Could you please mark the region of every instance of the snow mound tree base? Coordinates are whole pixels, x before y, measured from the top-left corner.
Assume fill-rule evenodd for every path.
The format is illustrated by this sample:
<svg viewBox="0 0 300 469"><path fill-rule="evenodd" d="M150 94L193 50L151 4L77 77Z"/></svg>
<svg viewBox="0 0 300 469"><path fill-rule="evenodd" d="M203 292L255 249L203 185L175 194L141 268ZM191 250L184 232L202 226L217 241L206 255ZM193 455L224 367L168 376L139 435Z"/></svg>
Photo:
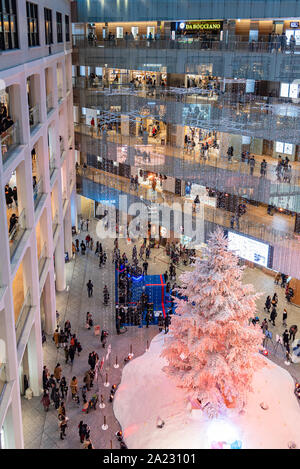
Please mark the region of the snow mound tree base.
<svg viewBox="0 0 300 469"><path fill-rule="evenodd" d="M158 334L151 343L149 351L126 365L123 371L122 380L114 399L114 412L121 425L128 449L221 449L235 447L245 449L287 449L290 442L300 448L300 408L294 393L294 382L287 371L265 359L268 365L254 373L252 386L254 391L249 393L247 404L243 412L232 409L226 409L224 414L215 419L210 419L200 410L192 409L187 403L185 390L176 387L174 381L165 374L162 369L166 364L166 360L160 356L164 344L165 334ZM156 423L159 416L166 424L162 428L157 428ZM268 406L267 410L261 409L261 402Z"/></svg>

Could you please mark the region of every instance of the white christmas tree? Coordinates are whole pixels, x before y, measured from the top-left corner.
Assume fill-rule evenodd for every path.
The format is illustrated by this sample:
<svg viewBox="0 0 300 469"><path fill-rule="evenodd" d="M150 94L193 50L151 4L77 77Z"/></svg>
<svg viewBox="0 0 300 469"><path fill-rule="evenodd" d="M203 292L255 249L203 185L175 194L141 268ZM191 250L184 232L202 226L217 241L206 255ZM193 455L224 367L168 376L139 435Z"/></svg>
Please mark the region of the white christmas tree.
<svg viewBox="0 0 300 469"><path fill-rule="evenodd" d="M169 334L166 339L162 355L169 362L164 370L171 378L175 379L178 386L186 389L191 396L200 400L203 409L211 416L216 416L227 407L234 407L240 410L245 406L247 394L251 389L252 378L255 371L265 363L258 351L264 338L260 327L249 324L249 318L257 317L256 304L257 296L252 285L243 285L241 279L244 269L238 265L238 257L228 249L227 239L220 228L211 236L203 259L196 258L193 271L182 274L180 278L182 287L178 291L188 297L187 301L177 298L177 315L173 316Z"/></svg>

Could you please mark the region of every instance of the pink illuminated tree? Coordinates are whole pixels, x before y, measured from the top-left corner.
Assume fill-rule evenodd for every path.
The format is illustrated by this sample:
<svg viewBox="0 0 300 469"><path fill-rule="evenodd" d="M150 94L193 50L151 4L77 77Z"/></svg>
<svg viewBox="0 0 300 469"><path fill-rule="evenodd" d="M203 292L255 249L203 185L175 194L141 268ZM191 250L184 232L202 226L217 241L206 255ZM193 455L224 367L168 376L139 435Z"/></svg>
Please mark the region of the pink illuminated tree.
<svg viewBox="0 0 300 469"><path fill-rule="evenodd" d="M185 388L190 396L199 400L204 410L211 416L217 416L226 407L234 407L241 410L244 406L248 392L251 391L251 384L254 372L265 363L259 352L263 338L261 327L249 324L249 318L257 317L256 304L257 296L252 285L244 285L241 281L243 270L238 264L238 257L228 249L227 240L220 228L219 229L211 235L203 259L196 258L193 271L182 274L180 278L182 287L178 290L182 296L187 296L188 300L176 299L177 306L176 315L172 319L169 335L166 339L162 355L169 363L163 370L174 379L179 387Z"/></svg>

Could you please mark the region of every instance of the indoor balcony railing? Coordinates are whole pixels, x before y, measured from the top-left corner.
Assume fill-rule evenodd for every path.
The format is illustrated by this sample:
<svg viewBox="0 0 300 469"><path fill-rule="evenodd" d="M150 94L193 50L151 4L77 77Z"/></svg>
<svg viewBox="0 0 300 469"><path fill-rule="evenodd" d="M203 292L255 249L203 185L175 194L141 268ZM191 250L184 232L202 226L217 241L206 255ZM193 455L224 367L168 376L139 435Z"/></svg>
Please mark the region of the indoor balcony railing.
<svg viewBox="0 0 300 469"><path fill-rule="evenodd" d="M26 213L24 208L21 213L17 218L17 221L14 225L9 231L10 252L11 260L12 262L14 257L15 253L21 242L26 230Z"/></svg>
<svg viewBox="0 0 300 469"><path fill-rule="evenodd" d="M29 119L31 133L33 131L40 122L40 106L41 105L37 104L33 107L30 107L29 110Z"/></svg>
<svg viewBox="0 0 300 469"><path fill-rule="evenodd" d="M10 127L0 134L0 140L2 155L2 159L4 164L6 163L13 152L17 147L20 143L19 121L15 121Z"/></svg>
<svg viewBox="0 0 300 469"><path fill-rule="evenodd" d="M34 207L36 209L43 195L43 179L41 176L40 178L37 182L33 188Z"/></svg>
<svg viewBox="0 0 300 469"><path fill-rule="evenodd" d="M179 36L174 39L167 37L160 36L159 38L139 38L134 39L126 38L108 38L104 40L96 39L90 39L83 35L73 35L73 48L97 47L114 48L134 48L139 49L143 48L160 49L196 49L200 50L252 52L255 53L280 53L292 55L299 50L299 46L291 47L288 42L285 46L278 40L270 40L268 35L262 35L258 41L250 41L244 36L240 36L236 35L225 40L216 40L212 38L195 36Z"/></svg>
<svg viewBox="0 0 300 469"><path fill-rule="evenodd" d="M295 243L299 247L299 235L293 232L291 226L289 231L278 230L271 225L260 223L255 218L255 216L246 214L239 218L239 225L234 227L235 230L245 234L265 241L271 244L279 244L288 246L291 243ZM94 168L89 167L84 170L81 166L77 172L77 177L89 179L95 183L99 184L98 197L103 191L104 195L107 187L120 191L125 195L131 193L130 185L130 181L124 177L114 176L108 178L104 172ZM227 228L231 228L231 218L233 213L221 208L214 207L209 205L204 205L204 209L200 216L204 216L204 221L213 225L218 225ZM175 202L181 204L185 202L193 203L190 199L189 201L180 196L166 192L162 196L158 193L157 203L166 203L170 205ZM147 188L139 185L135 195L140 198L142 196L145 201L149 200L149 192ZM84 187L80 193L84 196ZM197 211L193 214L197 217Z"/></svg>
<svg viewBox="0 0 300 469"><path fill-rule="evenodd" d="M65 146L64 139L63 137L60 137L60 154L62 158L63 156L63 154L65 150Z"/></svg>
<svg viewBox="0 0 300 469"><path fill-rule="evenodd" d="M49 166L50 178L52 177L54 173L57 168L57 165L54 154L53 153L50 155L49 162Z"/></svg>
<svg viewBox="0 0 300 469"><path fill-rule="evenodd" d="M28 289L21 309L15 326L16 333L16 337L17 345L19 345L20 340L25 327L26 323L31 307L31 293L30 289Z"/></svg>
<svg viewBox="0 0 300 469"><path fill-rule="evenodd" d="M49 93L46 98L46 104L47 114L49 114L54 107L53 100L53 94L51 93Z"/></svg>
<svg viewBox="0 0 300 469"><path fill-rule="evenodd" d="M59 225L59 216L58 211L56 211L52 221L52 225L53 235L54 236Z"/></svg>
<svg viewBox="0 0 300 469"><path fill-rule="evenodd" d="M47 259L47 245L48 244L44 243L40 253L39 255L38 264L39 277L41 277L41 275L44 269Z"/></svg>
<svg viewBox="0 0 300 469"><path fill-rule="evenodd" d="M60 103L62 101L63 97L63 88L62 86L58 86L58 102Z"/></svg>
<svg viewBox="0 0 300 469"><path fill-rule="evenodd" d="M0 363L0 405L1 403L2 397L4 393L6 386L7 381L6 370L6 364L4 363Z"/></svg>
<svg viewBox="0 0 300 469"><path fill-rule="evenodd" d="M137 158L141 167L151 167L157 171L164 173L163 168L172 170L177 167L183 170L192 170L191 177L196 170L203 170L203 167L214 167L242 174L249 177L253 176L260 177L260 162L263 156L259 160L257 157L252 176L250 166L246 161L241 161L241 157L233 157L230 161L226 155L217 156L209 152L207 158L202 158L199 150L183 148L172 145L163 145L159 142L148 139L148 144L144 144L143 137L129 136L125 136L113 131L106 132L106 135L89 125L75 123L75 133L84 136L87 140L81 140L82 152L90 148L92 141L94 150L103 156L116 161L120 152L120 147L123 147L126 151L123 158L123 162L134 166ZM268 163L266 173L262 180L269 180L276 184L280 184L285 183L289 186L299 186L300 191L300 165L292 166L291 174L288 182L278 178L276 171L277 160Z"/></svg>

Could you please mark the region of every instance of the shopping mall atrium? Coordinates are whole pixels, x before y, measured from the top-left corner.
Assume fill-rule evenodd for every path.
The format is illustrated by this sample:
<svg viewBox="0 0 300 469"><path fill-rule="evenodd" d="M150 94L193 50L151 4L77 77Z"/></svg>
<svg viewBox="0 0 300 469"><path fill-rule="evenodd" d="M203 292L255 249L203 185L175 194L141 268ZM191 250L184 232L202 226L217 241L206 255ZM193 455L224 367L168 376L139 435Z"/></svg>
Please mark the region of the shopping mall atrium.
<svg viewBox="0 0 300 469"><path fill-rule="evenodd" d="M300 313L300 1L296 0L74 0L0 0L0 230L1 248L0 289L0 449L279 449L300 447Z"/></svg>

